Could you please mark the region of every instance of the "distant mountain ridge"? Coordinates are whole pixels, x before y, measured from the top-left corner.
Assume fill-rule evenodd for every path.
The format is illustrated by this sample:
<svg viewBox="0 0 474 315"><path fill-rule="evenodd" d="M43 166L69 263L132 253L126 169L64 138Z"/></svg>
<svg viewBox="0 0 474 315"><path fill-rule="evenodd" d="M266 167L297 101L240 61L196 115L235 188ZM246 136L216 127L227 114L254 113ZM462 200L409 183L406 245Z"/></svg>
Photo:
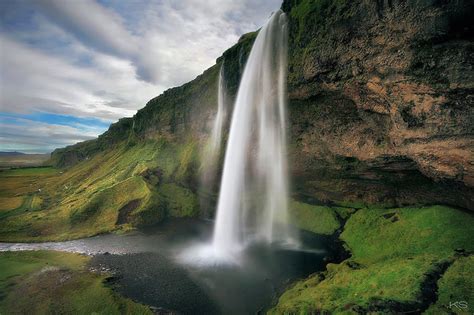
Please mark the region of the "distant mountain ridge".
<svg viewBox="0 0 474 315"><path fill-rule="evenodd" d="M15 151L0 151L0 156L7 156L22 155L26 155L26 153Z"/></svg>

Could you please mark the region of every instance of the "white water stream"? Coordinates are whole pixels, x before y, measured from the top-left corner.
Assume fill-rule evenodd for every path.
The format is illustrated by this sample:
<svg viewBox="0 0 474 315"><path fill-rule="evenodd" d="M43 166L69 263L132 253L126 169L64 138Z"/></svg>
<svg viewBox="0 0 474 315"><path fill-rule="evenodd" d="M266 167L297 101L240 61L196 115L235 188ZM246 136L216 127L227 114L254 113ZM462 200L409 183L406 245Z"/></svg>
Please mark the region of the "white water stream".
<svg viewBox="0 0 474 315"><path fill-rule="evenodd" d="M285 244L297 244L297 238L289 223L288 204L288 185L286 149L286 88L287 66L287 19L285 14L280 10L275 12L267 23L259 32L251 51L241 80L234 108L226 152L217 210L217 214L212 243L214 257L230 260L251 242L258 241Z"/></svg>

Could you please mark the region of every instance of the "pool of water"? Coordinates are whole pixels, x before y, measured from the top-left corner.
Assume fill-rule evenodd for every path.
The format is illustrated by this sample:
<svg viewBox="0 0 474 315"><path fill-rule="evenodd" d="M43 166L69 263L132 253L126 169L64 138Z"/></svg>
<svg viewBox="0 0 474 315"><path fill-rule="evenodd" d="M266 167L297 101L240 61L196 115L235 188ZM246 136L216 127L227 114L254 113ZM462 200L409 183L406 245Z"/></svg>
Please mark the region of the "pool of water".
<svg viewBox="0 0 474 315"><path fill-rule="evenodd" d="M213 222L191 219L181 220L171 220L159 225L124 235L108 234L74 241L39 243L0 243L0 251L25 250L57 250L93 255L90 266L94 270L105 270L113 274L111 281L120 293L134 300L160 309L169 310L184 314L253 314L263 312L273 305L283 290L294 281L325 268L327 257L332 255L328 239L310 234L301 233L302 244L300 248L294 249L255 243L241 253L238 264L203 263L201 256L193 263L192 255L183 263L182 256L191 249L201 246L210 241Z"/></svg>

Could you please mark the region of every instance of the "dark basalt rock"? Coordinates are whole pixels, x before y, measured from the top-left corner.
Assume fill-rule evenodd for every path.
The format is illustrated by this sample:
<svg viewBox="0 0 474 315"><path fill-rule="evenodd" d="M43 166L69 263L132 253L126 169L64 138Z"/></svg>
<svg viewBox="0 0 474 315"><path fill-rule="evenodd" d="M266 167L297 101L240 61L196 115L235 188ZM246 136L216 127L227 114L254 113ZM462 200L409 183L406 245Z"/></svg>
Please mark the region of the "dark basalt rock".
<svg viewBox="0 0 474 315"><path fill-rule="evenodd" d="M124 224L129 222L129 216L133 210L135 210L140 204L141 200L137 199L136 199L129 202L121 208L119 210L118 219L117 217L116 225Z"/></svg>

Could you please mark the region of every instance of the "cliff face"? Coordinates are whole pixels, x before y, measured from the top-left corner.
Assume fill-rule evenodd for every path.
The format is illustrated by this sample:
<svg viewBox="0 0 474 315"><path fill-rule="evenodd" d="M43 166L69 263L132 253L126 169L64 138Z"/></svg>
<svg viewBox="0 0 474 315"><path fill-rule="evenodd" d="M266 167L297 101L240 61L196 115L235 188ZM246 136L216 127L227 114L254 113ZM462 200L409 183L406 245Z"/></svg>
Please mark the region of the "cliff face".
<svg viewBox="0 0 474 315"><path fill-rule="evenodd" d="M473 12L473 2L461 1L285 1L283 7L290 15L290 57L289 90L293 148L293 167L295 175L302 174L295 182L299 191L317 199L397 205L401 204L443 202L473 208L474 167L472 162L474 108L473 103L473 29L469 17Z"/></svg>
<svg viewBox="0 0 474 315"><path fill-rule="evenodd" d="M473 120L473 28L468 18L474 13L473 4L467 1L370 1L288 0L281 7L288 13L290 26L289 55L289 95L291 167L296 198L317 202L345 204L376 204L389 206L418 203L444 203L474 209ZM255 37L254 33L246 35L218 59L216 64L194 80L180 87L171 89L153 99L132 118L120 120L96 140L57 150L52 155L57 166L71 166L98 153L125 144L131 148L147 141L165 141L176 144L194 143L196 151L209 134L211 121L216 108L216 91L219 68L223 64L231 103L235 96L243 67ZM189 164L187 180L180 180L181 185L195 188L198 161Z"/></svg>

